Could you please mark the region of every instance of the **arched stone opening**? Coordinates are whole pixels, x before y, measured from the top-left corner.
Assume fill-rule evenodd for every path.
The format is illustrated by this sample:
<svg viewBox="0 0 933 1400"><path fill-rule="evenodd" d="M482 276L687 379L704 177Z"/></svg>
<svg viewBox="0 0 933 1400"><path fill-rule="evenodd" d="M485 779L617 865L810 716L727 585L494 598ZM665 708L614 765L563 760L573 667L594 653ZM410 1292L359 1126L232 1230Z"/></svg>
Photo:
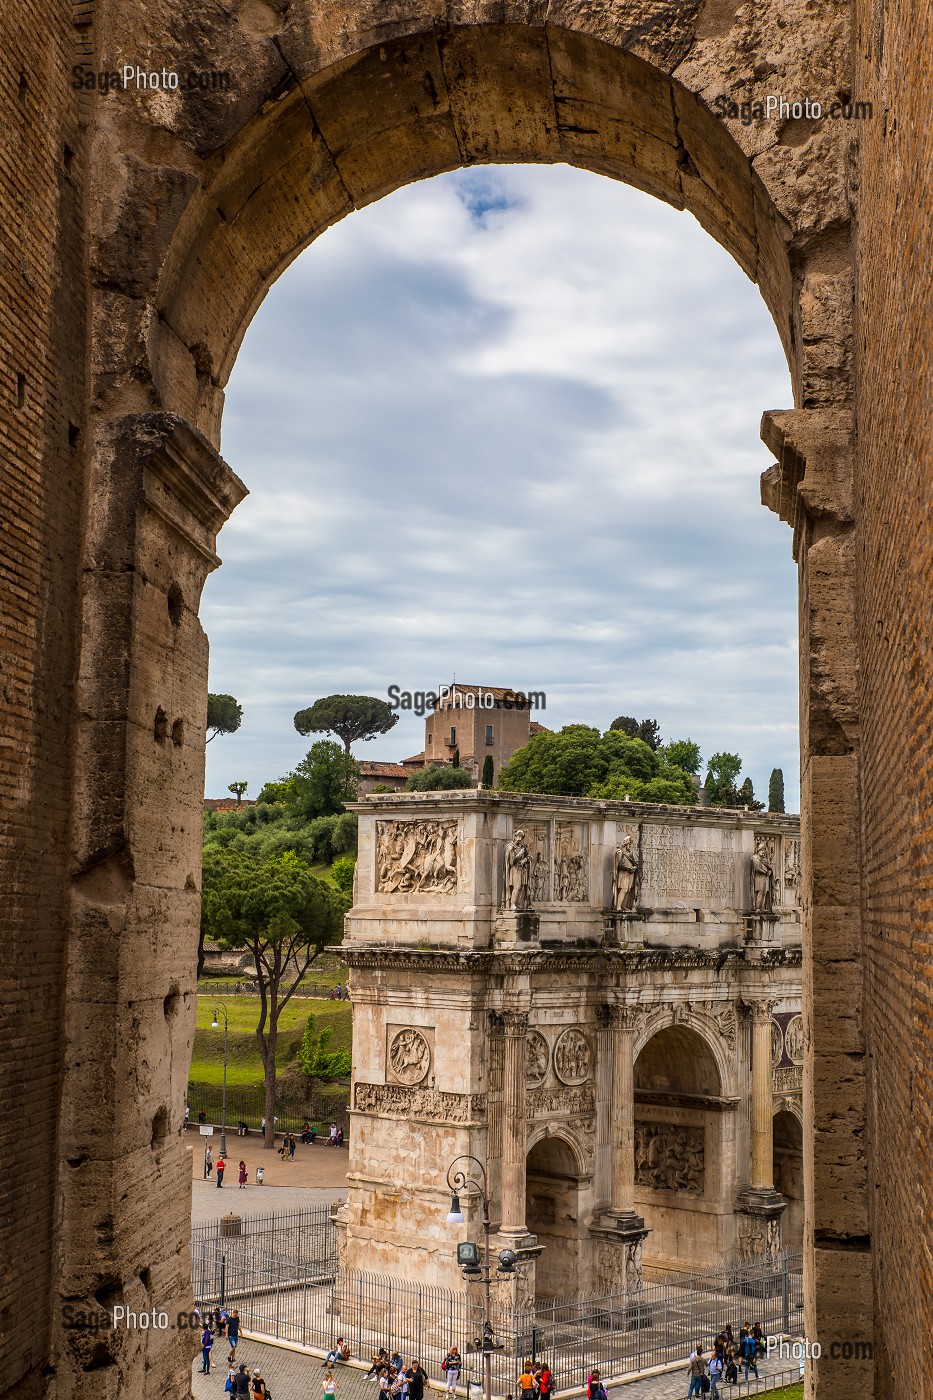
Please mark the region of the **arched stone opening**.
<svg viewBox="0 0 933 1400"><path fill-rule="evenodd" d="M789 1249L801 1249L803 1245L804 1217L803 1146L802 1126L798 1117L786 1108L773 1116L773 1186L785 1199L787 1203L781 1221L782 1244Z"/></svg>
<svg viewBox="0 0 933 1400"><path fill-rule="evenodd" d="M161 1269L167 1305L188 1305L186 1163L176 1136L149 1160L154 1108L168 1102L171 1128L181 1120L194 1008L180 1014L169 1037L162 1010L167 985L179 975L185 997L194 985L206 646L194 612L220 526L243 492L217 454L224 387L249 318L278 274L320 232L345 214L407 182L476 161L566 161L631 183L693 213L758 282L789 357L798 411L769 418L767 440L781 460L767 489L774 508L793 523L802 581L804 799L808 826L803 882L825 849L852 853L807 903L816 995L836 979L839 918L858 928L858 801L849 436L850 277L845 123L832 123L802 142L716 120L711 109L725 71L750 99L769 90L772 48L781 52L788 84L806 76L799 54L785 53L767 7L741 6L732 17L693 12L644 25L641 7L570 11L564 25L538 23L524 4L478 5L470 13L497 23L459 26L460 7L402 2L388 19L367 3L340 12L302 0L285 12L253 5L249 22L223 14L222 32L205 16L198 49L224 69L233 50L245 85L226 106L203 101L98 103L90 121L96 168L109 192L89 213L90 273L94 287L87 497L95 507L74 519L85 534L78 626L84 641L77 672L68 897L73 943L66 958L64 1033L72 1047L56 1086L64 1157L90 1163L58 1177L61 1296L78 1296L88 1272L131 1277L150 1262ZM815 1088L822 1175L838 1164L847 1177L842 1213L836 1191L816 1217L828 1300L839 1278L837 1240L866 1239L864 1182L850 1163L853 1125L862 1123L863 1088L850 1054L844 1068L851 1113L835 1115L831 1075ZM123 1338L106 1341L109 1375L144 1393L181 1388L188 1363L183 1337L152 1338L148 1379ZM74 1336L60 1330L53 1349L61 1385L76 1385L84 1371ZM168 695L184 725L178 747L153 743L152 717ZM847 32L843 22L820 29L833 82L847 68ZM173 17L162 8L149 11L139 40L162 54ZM87 1203L112 1196L118 1207L104 1231ZM816 1054L838 1018L825 1001L816 1024ZM813 1305L807 1322L811 1336L833 1332L832 1311L824 1323ZM179 621L168 606L174 584L187 605ZM101 967L112 992L99 1018ZM162 1204L157 1233L147 1227L154 1198ZM116 1191L132 1156L132 1191ZM100 52L114 38L101 14Z"/></svg>
<svg viewBox="0 0 933 1400"><path fill-rule="evenodd" d="M650 1231L644 1247L644 1263L656 1269L688 1266L722 1258L725 1224L732 1208L722 1187L726 1115L722 1111L720 1074L712 1050L698 1031L677 1024L658 1031L643 1047L634 1065L636 1206Z"/></svg>
<svg viewBox="0 0 933 1400"><path fill-rule="evenodd" d="M535 1288L537 1298L567 1297L585 1287L583 1260L585 1247L581 1216L581 1173L577 1155L569 1143L559 1136L544 1136L530 1148L526 1162L526 1225L543 1247L535 1265Z"/></svg>

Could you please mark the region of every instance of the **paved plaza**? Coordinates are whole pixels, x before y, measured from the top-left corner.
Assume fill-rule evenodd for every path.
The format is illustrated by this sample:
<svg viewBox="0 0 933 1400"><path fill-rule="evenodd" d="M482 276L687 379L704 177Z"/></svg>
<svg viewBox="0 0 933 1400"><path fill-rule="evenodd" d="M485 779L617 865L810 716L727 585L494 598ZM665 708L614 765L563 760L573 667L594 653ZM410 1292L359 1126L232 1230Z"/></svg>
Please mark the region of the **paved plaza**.
<svg viewBox="0 0 933 1400"><path fill-rule="evenodd" d="M264 1149L258 1136L238 1137L235 1129L227 1132L228 1164L223 1187L217 1189L215 1176L205 1181L203 1174L204 1147L209 1141L215 1159L218 1154L220 1140L219 1129L212 1138L202 1138L196 1127L189 1126L184 1138L192 1154L192 1225L204 1224L230 1212L253 1215L293 1210L346 1199L348 1149L332 1149L321 1141L313 1145L298 1144L294 1161L284 1163L277 1152ZM238 1185L237 1168L241 1158L247 1164L249 1183L241 1190ZM257 1166L265 1168L262 1186L255 1185Z"/></svg>
<svg viewBox="0 0 933 1400"><path fill-rule="evenodd" d="M321 1393L322 1365L321 1358L246 1339L240 1342L236 1359L246 1363L250 1370L259 1367L275 1400L317 1400ZM684 1400L688 1387L685 1358L684 1365L677 1370L610 1388L610 1394L624 1400ZM337 1400L379 1400L378 1388L373 1380L364 1380L365 1372L354 1367L340 1367L337 1372ZM200 1356L194 1364L193 1393L195 1400L215 1400L222 1395L227 1372L223 1364L207 1376L200 1374ZM787 1360L780 1363L763 1361L758 1365L761 1377L769 1376L790 1369ZM587 1377L565 1377L563 1382L567 1388L584 1383ZM739 1393L739 1387L722 1387L724 1398ZM217 1353L221 1362L225 1360L224 1348L218 1348ZM429 1393L438 1397L445 1392L438 1390ZM473 1400L480 1394L474 1387Z"/></svg>

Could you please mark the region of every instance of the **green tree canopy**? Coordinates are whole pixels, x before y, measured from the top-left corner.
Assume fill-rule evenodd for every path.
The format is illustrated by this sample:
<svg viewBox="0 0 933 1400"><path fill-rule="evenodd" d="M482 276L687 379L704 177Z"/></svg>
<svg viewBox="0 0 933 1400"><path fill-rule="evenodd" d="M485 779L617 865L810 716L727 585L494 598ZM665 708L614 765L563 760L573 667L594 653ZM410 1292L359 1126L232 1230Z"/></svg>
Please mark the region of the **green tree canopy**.
<svg viewBox="0 0 933 1400"><path fill-rule="evenodd" d="M309 707L296 713L294 719L295 727L302 736L314 732L334 733L342 742L348 756L351 744L359 740L367 741L388 731L398 723L398 717L384 700L364 695L332 695L318 700Z"/></svg>
<svg viewBox="0 0 933 1400"><path fill-rule="evenodd" d="M339 940L348 901L338 890L313 876L306 863L292 852L264 855L247 850L207 846L203 858L201 933L229 949L247 949L252 956L260 995L260 1015L255 1034L264 1070L266 1131L266 1147L273 1146L277 1040L280 1015L309 967L325 948Z"/></svg>
<svg viewBox="0 0 933 1400"><path fill-rule="evenodd" d="M324 1027L318 1032L315 1028L315 1018L313 1014L309 1014L298 1053L298 1061L305 1074L311 1079L327 1081L349 1077L351 1070L351 1055L346 1051L328 1051L328 1046L332 1037L332 1028L328 1026Z"/></svg>
<svg viewBox="0 0 933 1400"><path fill-rule="evenodd" d="M701 766L701 747L689 738L684 740L669 741L658 749L659 756L669 764L695 776L699 774Z"/></svg>
<svg viewBox="0 0 933 1400"><path fill-rule="evenodd" d="M774 768L770 774L768 793L768 811L780 813L785 813L785 800L783 772L781 768Z"/></svg>
<svg viewBox="0 0 933 1400"><path fill-rule="evenodd" d="M431 764L420 770L415 771L409 778L405 788L410 791L429 791L463 789L472 787L472 782L468 771L458 767L436 764Z"/></svg>
<svg viewBox="0 0 933 1400"><path fill-rule="evenodd" d="M647 744L653 750L657 750L660 745L660 727L657 721L653 719L647 719L639 721L630 716L619 716L610 724L610 730L619 731L632 738L636 738Z"/></svg>
<svg viewBox="0 0 933 1400"><path fill-rule="evenodd" d="M356 864L356 857L351 855L344 855L334 861L330 873L332 881L346 897L352 898L355 868Z"/></svg>
<svg viewBox="0 0 933 1400"><path fill-rule="evenodd" d="M249 785L247 780L237 780L228 785L228 790L235 795L238 807Z"/></svg>
<svg viewBox="0 0 933 1400"><path fill-rule="evenodd" d="M711 806L723 808L741 808L746 806L751 810L762 810L764 804L755 799L752 781L747 777L740 785L738 781L742 766L742 759L737 753L721 752L712 755L709 762L705 785L706 792Z"/></svg>
<svg viewBox="0 0 933 1400"><path fill-rule="evenodd" d="M573 796L588 796L687 805L695 801L695 787L688 771L678 766L664 749L654 750L642 739L632 736L621 726L602 734L590 726L570 725L560 730L535 734L525 747L516 752L499 776L499 787L506 791L552 793Z"/></svg>
<svg viewBox="0 0 933 1400"><path fill-rule="evenodd" d="M242 721L242 707L232 695L208 693L206 727L208 734L207 743L219 734L227 734L235 732L239 729Z"/></svg>

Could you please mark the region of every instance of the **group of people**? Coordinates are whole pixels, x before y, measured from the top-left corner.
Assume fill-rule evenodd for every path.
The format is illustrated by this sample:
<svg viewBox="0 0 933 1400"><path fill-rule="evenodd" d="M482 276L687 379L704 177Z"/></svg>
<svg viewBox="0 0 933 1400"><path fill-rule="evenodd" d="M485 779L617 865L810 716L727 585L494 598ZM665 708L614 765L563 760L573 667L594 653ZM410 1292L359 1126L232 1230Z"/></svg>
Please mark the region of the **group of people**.
<svg viewBox="0 0 933 1400"><path fill-rule="evenodd" d="M687 1370L690 1382L688 1398L708 1394L713 1397L718 1397L720 1383L733 1384L738 1382L740 1368L744 1367L744 1378L746 1383L752 1371L758 1380L758 1355L765 1352L765 1339L760 1323L746 1324L740 1330L739 1339L735 1337L730 1323L715 1337L708 1360L701 1345L697 1343L689 1359Z"/></svg>
<svg viewBox="0 0 933 1400"><path fill-rule="evenodd" d="M226 1170L226 1161L222 1155L218 1157L215 1164L211 1147L209 1146L205 1149L203 1174L205 1180L210 1180L212 1176L216 1178L216 1186L222 1189ZM241 1159L238 1164L238 1184L240 1189L244 1189L248 1182L248 1171L245 1161Z"/></svg>
<svg viewBox="0 0 933 1400"><path fill-rule="evenodd" d="M553 1375L547 1364L543 1362L536 1363L526 1360L517 1383L520 1400L551 1400L553 1388ZM513 1400L513 1396L507 1396L505 1400Z"/></svg>
<svg viewBox="0 0 933 1400"><path fill-rule="evenodd" d="M202 1320L203 1325L201 1334L202 1374L209 1374L216 1368L212 1366L213 1348L226 1342L228 1350L226 1362L227 1372L223 1393L249 1400L271 1400L271 1392L268 1388L259 1368L254 1368L251 1374L246 1363L237 1363L236 1354L239 1341L240 1321L237 1309L233 1307L228 1311L222 1306L208 1313Z"/></svg>

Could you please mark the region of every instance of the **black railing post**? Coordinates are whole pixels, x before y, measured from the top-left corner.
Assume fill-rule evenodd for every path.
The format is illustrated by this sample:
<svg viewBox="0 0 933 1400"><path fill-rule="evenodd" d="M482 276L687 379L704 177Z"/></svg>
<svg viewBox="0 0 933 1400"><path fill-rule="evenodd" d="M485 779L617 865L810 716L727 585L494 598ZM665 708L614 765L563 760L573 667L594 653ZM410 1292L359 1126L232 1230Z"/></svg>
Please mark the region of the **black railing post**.
<svg viewBox="0 0 933 1400"><path fill-rule="evenodd" d="M222 1254L221 1259L220 1284L219 1306L223 1309L225 1302L226 1272L226 1254Z"/></svg>
<svg viewBox="0 0 933 1400"><path fill-rule="evenodd" d="M788 1254L785 1247L782 1251L782 1325L784 1334L788 1336L790 1332L789 1323L789 1281Z"/></svg>

